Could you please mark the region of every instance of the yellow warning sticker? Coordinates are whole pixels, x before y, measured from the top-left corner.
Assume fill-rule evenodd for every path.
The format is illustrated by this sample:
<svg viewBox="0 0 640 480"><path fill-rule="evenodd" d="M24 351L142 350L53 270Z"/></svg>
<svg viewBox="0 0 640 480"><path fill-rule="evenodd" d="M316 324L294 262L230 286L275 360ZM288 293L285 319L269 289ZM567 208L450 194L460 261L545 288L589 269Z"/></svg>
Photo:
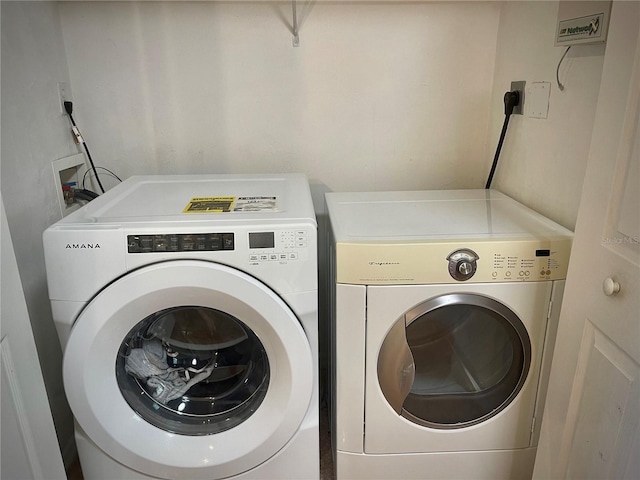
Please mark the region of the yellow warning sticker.
<svg viewBox="0 0 640 480"><path fill-rule="evenodd" d="M230 197L196 197L192 198L183 211L183 213L220 213L231 212L236 200L235 195Z"/></svg>

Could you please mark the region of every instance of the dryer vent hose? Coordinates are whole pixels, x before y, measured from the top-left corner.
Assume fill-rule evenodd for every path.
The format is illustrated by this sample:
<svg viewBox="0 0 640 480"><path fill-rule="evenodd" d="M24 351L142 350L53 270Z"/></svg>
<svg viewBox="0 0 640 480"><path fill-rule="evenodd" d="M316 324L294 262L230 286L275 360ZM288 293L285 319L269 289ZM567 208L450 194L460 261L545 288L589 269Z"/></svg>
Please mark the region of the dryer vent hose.
<svg viewBox="0 0 640 480"><path fill-rule="evenodd" d="M515 107L519 105L520 99L519 91L507 91L504 96L505 117L502 129L493 162L486 184L485 189L489 189L497 167L499 157L506 133L510 117Z"/></svg>

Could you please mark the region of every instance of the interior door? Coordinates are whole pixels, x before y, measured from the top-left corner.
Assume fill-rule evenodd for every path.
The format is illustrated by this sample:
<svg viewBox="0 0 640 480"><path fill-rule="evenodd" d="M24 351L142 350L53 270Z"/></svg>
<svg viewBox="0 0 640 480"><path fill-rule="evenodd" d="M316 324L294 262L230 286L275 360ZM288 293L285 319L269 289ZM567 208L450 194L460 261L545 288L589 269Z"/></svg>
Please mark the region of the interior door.
<svg viewBox="0 0 640 480"><path fill-rule="evenodd" d="M541 479L558 478L595 479L640 478L640 300L640 133L638 119L640 108L640 2L614 2L589 159L584 185L553 362L551 377L534 476Z"/></svg>
<svg viewBox="0 0 640 480"><path fill-rule="evenodd" d="M1 444L0 479L43 479L61 480L66 478L65 471L46 392L23 292L3 204L0 230L2 234L1 249L2 276L1 281L0 347L1 395Z"/></svg>

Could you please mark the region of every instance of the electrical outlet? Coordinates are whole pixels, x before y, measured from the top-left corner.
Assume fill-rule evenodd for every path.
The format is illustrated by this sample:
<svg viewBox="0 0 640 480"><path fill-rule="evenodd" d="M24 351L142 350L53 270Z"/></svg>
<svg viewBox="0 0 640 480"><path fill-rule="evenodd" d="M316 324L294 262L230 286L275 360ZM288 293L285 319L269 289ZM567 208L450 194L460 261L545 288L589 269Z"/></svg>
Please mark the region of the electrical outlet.
<svg viewBox="0 0 640 480"><path fill-rule="evenodd" d="M512 114L521 115L523 114L524 110L525 93L525 89L526 81L512 81L510 91L518 91L519 95L519 104L513 108Z"/></svg>
<svg viewBox="0 0 640 480"><path fill-rule="evenodd" d="M62 114L66 114L66 111L64 107L64 101L71 101L70 91L68 83L64 82L57 82L58 90L58 95L60 111Z"/></svg>

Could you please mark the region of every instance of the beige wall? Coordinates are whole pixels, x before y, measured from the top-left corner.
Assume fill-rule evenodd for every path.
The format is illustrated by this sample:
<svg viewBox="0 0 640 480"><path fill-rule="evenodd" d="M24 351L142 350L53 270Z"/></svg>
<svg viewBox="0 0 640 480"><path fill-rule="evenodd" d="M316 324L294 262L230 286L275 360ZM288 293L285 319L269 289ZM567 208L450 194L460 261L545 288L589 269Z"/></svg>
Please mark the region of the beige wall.
<svg viewBox="0 0 640 480"><path fill-rule="evenodd" d="M262 3L169 2L129 4L67 2L61 5L61 18L77 118L97 160L126 177L134 173L231 172L273 172L300 171L332 190L375 190L478 187L482 185L500 4L493 2L344 3L298 2L302 19L299 48L292 47L290 1L275 5Z"/></svg>
<svg viewBox="0 0 640 480"><path fill-rule="evenodd" d="M510 2L503 3L498 36L492 103L492 119L489 137L492 151L486 167L488 172L493 153L497 144L504 117L502 98L513 80L526 80L528 87L534 82L547 82L551 84L548 115L546 119L529 117L526 94L524 115L511 117L497 172L494 178L493 187L504 192L566 227L573 230L575 226L592 130L603 63L604 45L595 46L581 45L572 47L560 67L560 79L566 90L560 92L556 82L556 70L565 47L554 47L558 2Z"/></svg>

